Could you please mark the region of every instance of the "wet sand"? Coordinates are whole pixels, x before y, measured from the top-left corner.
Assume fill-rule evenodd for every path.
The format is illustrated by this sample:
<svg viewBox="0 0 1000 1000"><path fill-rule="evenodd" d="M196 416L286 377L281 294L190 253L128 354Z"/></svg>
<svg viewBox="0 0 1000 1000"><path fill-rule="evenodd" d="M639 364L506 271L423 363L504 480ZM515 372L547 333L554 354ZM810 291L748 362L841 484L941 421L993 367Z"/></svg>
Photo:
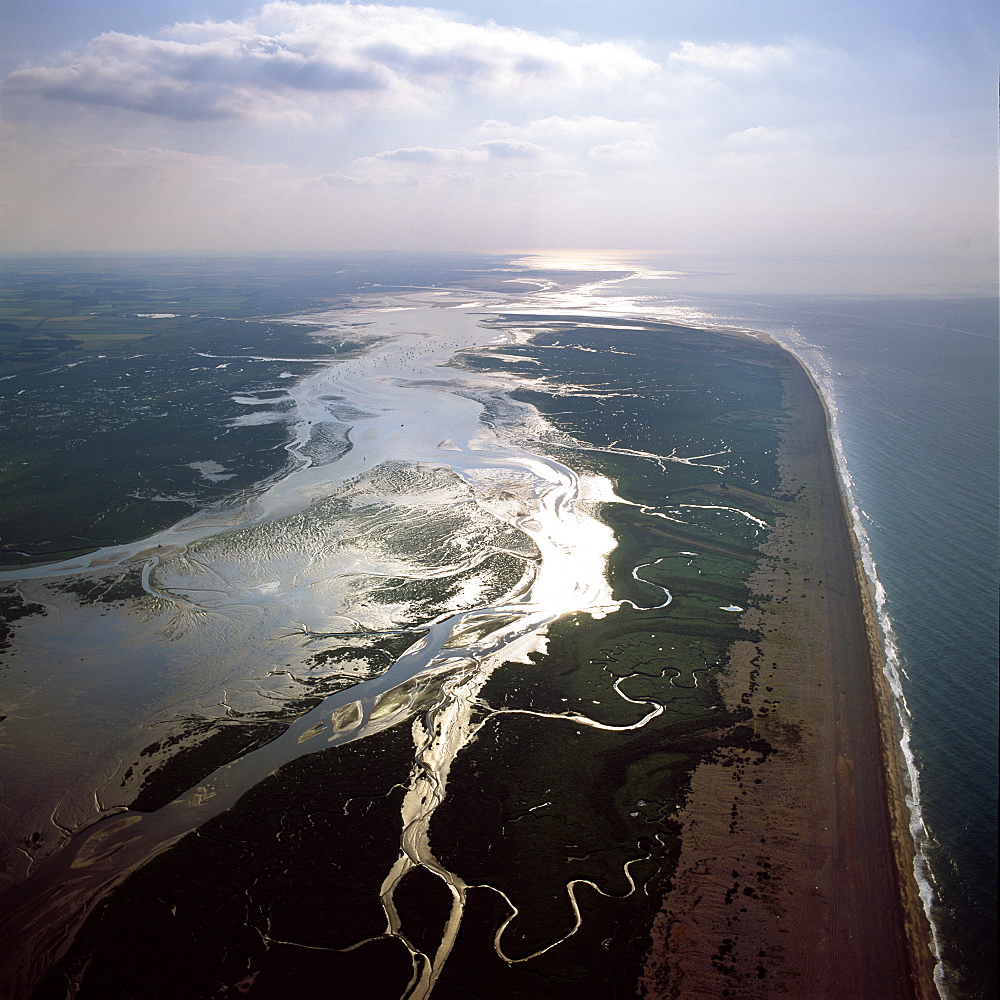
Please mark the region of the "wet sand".
<svg viewBox="0 0 1000 1000"><path fill-rule="evenodd" d="M767 543L750 585L758 600L743 619L757 640L737 642L719 686L728 708L749 707L761 750L724 749L697 767L682 816L682 848L677 870L653 926L638 994L646 998L755 998L781 996L816 998L936 998L929 931L912 873L913 851L902 785L895 717L882 667L881 644L838 481L821 397L803 368L796 363L786 378L785 404L788 414L779 460L785 491L796 496Z"/></svg>

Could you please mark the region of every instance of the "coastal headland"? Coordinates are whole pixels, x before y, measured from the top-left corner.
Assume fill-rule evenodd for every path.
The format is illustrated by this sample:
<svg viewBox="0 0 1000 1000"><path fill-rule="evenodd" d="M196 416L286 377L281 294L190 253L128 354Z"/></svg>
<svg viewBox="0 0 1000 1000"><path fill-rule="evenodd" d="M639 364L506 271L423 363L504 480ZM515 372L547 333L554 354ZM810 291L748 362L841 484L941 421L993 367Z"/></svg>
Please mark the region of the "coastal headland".
<svg viewBox="0 0 1000 1000"><path fill-rule="evenodd" d="M457 367L418 362L417 347L385 348L355 369L354 398L390 385L401 414L412 398L429 448L416 458L411 430L390 418L401 454L368 467L362 427L332 459L353 470L341 489L307 510L232 529L198 546L196 563L230 575L242 595L277 592L256 570L263 552L280 568L290 539L307 553L338 551L357 532L359 552L392 553L394 573L380 570L364 612L397 617L405 594L419 617L382 633L285 626L307 589L295 579L275 600L265 629L215 606L230 647L258 657L244 710L226 693L225 716L178 717L120 754L117 772L102 779L110 816L84 824L62 852L39 864L12 895L37 922L95 867L95 888L59 935L47 927L33 944L16 914L8 937L37 948L19 975L23 996L143 995L152 980L164 996L317 996L334 981L343 998L542 998L835 997L928 1000L934 996L929 936L914 881L893 707L881 669L881 645L837 477L822 398L798 360L763 335L522 311L483 319L496 333L463 350ZM177 593L193 601L184 547L155 553L141 581L99 588L102 564L57 585L33 582L10 622L23 672L36 668L29 640L46 633L45 609L126 635L143 663L198 635L170 602ZM532 646L518 630L539 565L573 549L599 521L615 534L604 603L530 620L547 638ZM428 391L462 410L472 430L438 435ZM541 556L547 518L565 529ZM354 561L340 572L350 594L361 577ZM410 677L398 667L408 656L424 666ZM314 401L343 399L322 383ZM440 609L457 608L447 629Z"/></svg>

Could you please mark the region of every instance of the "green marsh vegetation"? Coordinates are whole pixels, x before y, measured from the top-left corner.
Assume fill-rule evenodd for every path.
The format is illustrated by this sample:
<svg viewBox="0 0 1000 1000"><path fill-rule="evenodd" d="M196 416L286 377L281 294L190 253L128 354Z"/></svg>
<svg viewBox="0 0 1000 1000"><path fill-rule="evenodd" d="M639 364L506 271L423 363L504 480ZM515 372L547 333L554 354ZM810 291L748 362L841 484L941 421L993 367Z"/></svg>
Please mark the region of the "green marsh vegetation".
<svg viewBox="0 0 1000 1000"><path fill-rule="evenodd" d="M327 359L355 352L358 343L309 337L315 326L274 322L259 317L322 306L319 293L352 290L333 283L295 281L284 275L265 283L235 267L208 276L189 264L116 266L102 272L95 263L61 259L7 264L0 292L0 487L6 496L0 530L0 563L8 566L73 557L104 545L135 540L173 523L200 506L239 496L284 469L288 429L282 418L282 372L299 377ZM260 405L241 404L232 397L260 395ZM259 424L252 415L266 412Z"/></svg>
<svg viewBox="0 0 1000 1000"><path fill-rule="evenodd" d="M613 996L633 980L650 921L667 889L680 845L678 815L695 765L725 747L741 747L757 760L770 749L743 723L750 712L725 712L713 683L734 641L755 637L742 628L738 611L751 601L746 582L758 559L757 547L786 507L775 459L782 422L782 366L790 363L777 347L710 332L652 325L640 332L583 328L563 319L537 317L538 334L530 345L497 347L506 360L493 361L489 349L463 357L471 370L513 370L527 379L545 379L545 392L527 387L514 394L539 408L566 437L553 456L611 478L624 504L603 504L600 516L614 528L618 543L609 567L620 608L604 618L572 615L550 627L547 653L497 671L483 692L483 702L500 711L455 762L446 800L435 815L431 840L440 860L471 884L480 881L504 892L519 911L499 940L508 959L524 959L568 935L576 922L567 886L572 882L583 922L572 936L527 962L503 963L485 943L512 911L497 893L470 903L463 932L469 947L455 949L442 978L443 995L457 995L462 983L477 982L481 996ZM692 458L692 464L626 453ZM633 727L659 705L661 712L641 726ZM582 724L573 717L591 719L607 729ZM632 893L629 875L641 889Z"/></svg>

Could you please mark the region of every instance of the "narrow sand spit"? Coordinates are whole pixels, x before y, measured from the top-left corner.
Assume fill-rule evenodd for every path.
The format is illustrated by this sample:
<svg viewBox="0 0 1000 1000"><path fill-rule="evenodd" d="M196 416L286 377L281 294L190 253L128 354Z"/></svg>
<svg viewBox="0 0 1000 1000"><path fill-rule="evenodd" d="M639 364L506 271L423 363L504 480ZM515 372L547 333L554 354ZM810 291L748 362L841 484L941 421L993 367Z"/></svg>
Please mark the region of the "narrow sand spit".
<svg viewBox="0 0 1000 1000"><path fill-rule="evenodd" d="M648 998L758 998L776 996L819 998L935 998L928 928L912 874L912 853L890 691L882 672L881 643L838 482L822 399L804 369L797 364L786 379L785 404L789 416L779 462L786 492L796 498L770 538L751 582L757 600L742 622L760 638L735 644L720 687L728 708L749 707L759 750L726 749L696 769L683 813L682 849L672 886L654 923L639 994Z"/></svg>

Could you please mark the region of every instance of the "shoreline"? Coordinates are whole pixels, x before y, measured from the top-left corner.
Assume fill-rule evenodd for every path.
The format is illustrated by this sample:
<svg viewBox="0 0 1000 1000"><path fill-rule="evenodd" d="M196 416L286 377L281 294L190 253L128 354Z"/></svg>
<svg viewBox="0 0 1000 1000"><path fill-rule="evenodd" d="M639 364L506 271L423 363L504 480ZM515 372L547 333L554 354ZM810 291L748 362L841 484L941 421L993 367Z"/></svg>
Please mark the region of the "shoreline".
<svg viewBox="0 0 1000 1000"><path fill-rule="evenodd" d="M898 719L887 677L882 636L836 456L826 399L802 360L765 334L752 338L780 350L792 365L784 377L786 422L778 458L784 487L796 496L768 540L750 583L756 602L744 615L744 624L759 640L736 642L718 685L727 707L750 707L756 733L774 749L769 755L717 754L697 767L682 813L682 849L675 876L654 922L641 985L643 997L757 997L771 995L936 998L931 932L914 873L915 852L905 791ZM718 332L741 337L749 334L731 329Z"/></svg>
<svg viewBox="0 0 1000 1000"><path fill-rule="evenodd" d="M873 582L865 567L850 497L844 479L848 472L842 467L831 431L833 421L824 392L805 363L792 352L784 349L792 356L808 378L822 406L826 421L828 446L837 475L844 521L851 541L859 590L869 645L874 693L887 783L887 802L891 820L891 834L903 911L904 929L908 939L915 993L919 1000L938 1000L942 995L936 983L937 956L933 953L934 930L929 920L916 876L917 847L912 834L913 812L907 803L906 775L907 766L902 747L902 727L888 675L884 632L879 619L872 589Z"/></svg>

